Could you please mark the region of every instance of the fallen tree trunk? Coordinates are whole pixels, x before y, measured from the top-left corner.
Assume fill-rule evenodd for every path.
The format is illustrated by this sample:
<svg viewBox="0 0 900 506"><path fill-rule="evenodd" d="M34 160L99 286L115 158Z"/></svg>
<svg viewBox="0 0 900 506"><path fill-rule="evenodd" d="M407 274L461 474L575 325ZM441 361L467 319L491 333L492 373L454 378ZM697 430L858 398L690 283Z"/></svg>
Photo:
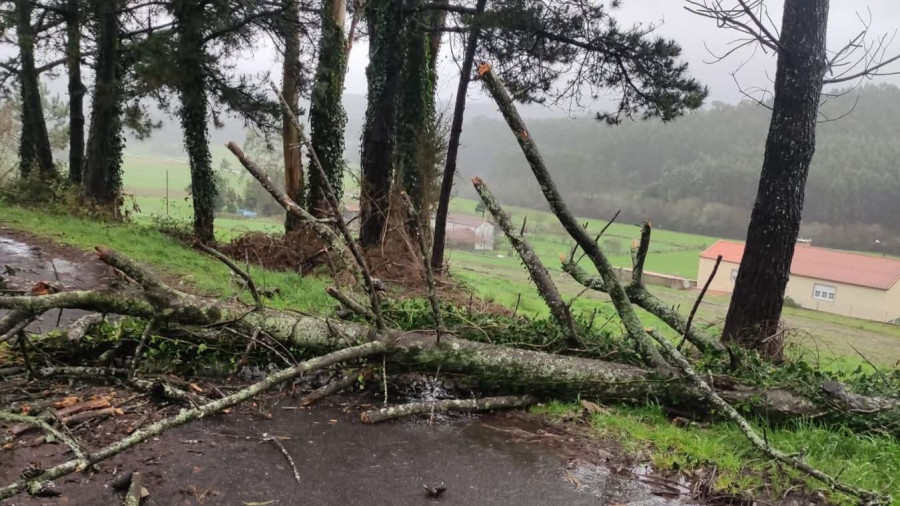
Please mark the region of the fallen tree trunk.
<svg viewBox="0 0 900 506"><path fill-rule="evenodd" d="M444 413L452 411L461 411L470 412L523 407L533 405L539 401L536 397L526 395L524 396L512 396L494 397L479 399L459 399L418 402L388 407L367 411L361 414L361 419L364 423L372 424L403 417L432 413Z"/></svg>
<svg viewBox="0 0 900 506"><path fill-rule="evenodd" d="M466 374L479 380L484 390L573 398L578 396L607 401L640 400L651 399L664 404L705 405L705 396L676 370L668 367L647 369L608 361L560 355L475 342L446 334L439 345L430 332L376 331L372 326L289 312L270 310L247 312L245 307L180 293L170 288L162 292L150 283L150 289L121 291L72 291L40 296L0 297L0 308L36 311L57 308L80 309L162 320L187 326L214 326L229 325L236 330L249 334L259 330L283 343L303 349L312 356L374 341L388 351L391 362L402 367L429 370L440 367L442 371ZM826 390L823 396L828 402L803 396L786 389L751 387L727 377L712 384L719 395L751 412L764 416L780 418L833 416L839 420L849 412L861 415L894 411L900 419L900 403L895 399L868 398L867 409L858 409L844 401L847 396L830 396ZM140 269L145 275L152 275L136 265L128 265L129 270Z"/></svg>

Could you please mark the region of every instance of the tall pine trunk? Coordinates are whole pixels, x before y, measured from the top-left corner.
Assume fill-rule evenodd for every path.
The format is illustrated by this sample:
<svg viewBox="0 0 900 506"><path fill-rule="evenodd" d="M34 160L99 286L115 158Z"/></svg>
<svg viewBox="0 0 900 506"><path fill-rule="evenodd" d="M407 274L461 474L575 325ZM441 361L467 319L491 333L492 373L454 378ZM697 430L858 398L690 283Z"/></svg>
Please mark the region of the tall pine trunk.
<svg viewBox="0 0 900 506"><path fill-rule="evenodd" d="M82 81L81 70L81 44L82 14L80 6L82 0L68 0L66 18L66 62L68 78L69 108L69 180L74 183L82 183L85 149L85 130L84 97L86 90Z"/></svg>
<svg viewBox="0 0 900 506"><path fill-rule="evenodd" d="M121 85L118 74L120 66L119 32L117 6L118 2L107 0L92 0L92 4L97 26L97 49L95 81L92 97L91 123L87 147L87 154L83 177L85 195L95 203L105 206L116 206L121 189L121 157L123 145L121 115Z"/></svg>
<svg viewBox="0 0 900 506"><path fill-rule="evenodd" d="M319 56L311 98L310 117L311 142L329 181L339 201L342 195L344 136L347 118L342 103L342 97L347 64L344 28L346 9L344 0L323 0L321 13L322 33L319 43ZM326 202L324 185L317 170L310 170L308 180L308 205L312 213L319 217L324 216L328 206Z"/></svg>
<svg viewBox="0 0 900 506"><path fill-rule="evenodd" d="M366 6L366 14L369 30L369 64L367 68L368 100L362 139L361 168L362 172L361 190L360 241L365 248L377 245L384 232L390 205L390 194L393 174L392 159L395 140L395 130L398 88L405 53L402 42L403 2L392 0L369 0Z"/></svg>
<svg viewBox="0 0 900 506"><path fill-rule="evenodd" d="M446 225L454 178L457 166L458 153L464 117L468 87L471 77L479 35L478 26L474 26L470 29L458 84L447 152L435 220L431 260L432 268L439 273L443 267L446 233ZM478 0L473 21L476 25L485 8L487 0Z"/></svg>
<svg viewBox="0 0 900 506"><path fill-rule="evenodd" d="M20 56L20 66L19 75L21 99L21 120L22 126L19 151L20 159L20 171L23 176L28 174L32 167L37 166L41 174L52 174L54 170L52 154L40 93L40 81L36 68L34 51L35 35L32 21L33 3L29 0L15 0L16 26Z"/></svg>
<svg viewBox="0 0 900 506"><path fill-rule="evenodd" d="M815 134L818 106L827 64L826 43L829 0L786 0L784 10L774 90L774 100L761 177L748 231L747 240L724 328L724 339L757 351L776 360L782 358L782 339L772 337L778 333L785 291L796 242L799 234L806 182L816 143Z"/></svg>
<svg viewBox="0 0 900 506"><path fill-rule="evenodd" d="M178 38L176 56L179 79L178 88L181 103L179 113L184 139L185 147L189 158L191 177L191 189L194 215L193 222L193 230L196 238L205 242L212 242L214 238L214 210L217 193L209 148L207 117L207 92L205 84L205 51L203 39L204 13L203 0L174 0L172 7L177 26Z"/></svg>
<svg viewBox="0 0 900 506"><path fill-rule="evenodd" d="M300 33L299 4L298 0L282 0L282 5L284 12L281 22L281 29L284 46L284 58L282 72L282 93L294 114L297 115L300 92L301 69L300 54ZM305 197L304 192L302 160L300 149L300 136L293 123L293 118L283 111L282 128L282 136L285 172L285 189L289 197L302 206ZM285 220L285 231L289 232L297 228L299 221L293 214L287 212Z"/></svg>

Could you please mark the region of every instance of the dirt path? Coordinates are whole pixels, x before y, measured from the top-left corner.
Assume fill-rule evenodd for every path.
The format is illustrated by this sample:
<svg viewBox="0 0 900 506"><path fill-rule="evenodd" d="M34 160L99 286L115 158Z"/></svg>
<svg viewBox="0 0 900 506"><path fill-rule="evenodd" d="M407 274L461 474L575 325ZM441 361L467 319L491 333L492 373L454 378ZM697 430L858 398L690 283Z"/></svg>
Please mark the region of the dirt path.
<svg viewBox="0 0 900 506"><path fill-rule="evenodd" d="M317 504L417 505L421 504L494 505L598 504L665 505L685 504L671 498L672 488L643 483L621 457L579 437L532 421L523 415L490 415L484 418L462 418L433 424L411 421L370 426L358 422L359 404L371 401L355 395L308 409L296 409L295 398L273 396L276 400L266 401L270 419L260 415L258 409L246 406L168 432L99 465L94 475L71 475L59 482L60 498L38 498L21 495L9 500L9 505L84 505L117 504L122 500L109 486L117 473L139 471L146 476L150 496L144 505L243 504L273 505ZM0 268L7 270L8 289L28 289L35 281L52 281L69 290L105 285L112 273L89 254L0 227ZM102 395L123 410L119 415L82 426L76 434L90 451L110 443L136 427L172 413L177 407L160 407L123 389L56 384L54 391L84 397ZM13 482L31 462L45 468L71 457L63 445L47 443L37 431L12 437L9 426L0 426L0 483ZM52 385L30 385L23 379L0 380L0 409L11 409L10 403L18 394L30 392L32 403L49 394ZM61 316L51 312L31 330L41 332L79 317L83 313L66 310ZM279 437L297 464L302 483L296 484L286 460L273 443L261 441L265 434ZM449 490L438 499L427 498L422 485L443 482ZM134 406L136 397L144 406L141 410Z"/></svg>

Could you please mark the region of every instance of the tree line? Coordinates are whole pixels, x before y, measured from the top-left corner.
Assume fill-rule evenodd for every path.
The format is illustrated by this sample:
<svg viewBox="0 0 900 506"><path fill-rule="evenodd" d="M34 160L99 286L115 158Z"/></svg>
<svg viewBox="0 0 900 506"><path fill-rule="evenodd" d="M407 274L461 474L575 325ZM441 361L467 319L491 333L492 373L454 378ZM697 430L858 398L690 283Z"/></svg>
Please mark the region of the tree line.
<svg viewBox="0 0 900 506"><path fill-rule="evenodd" d="M632 222L650 218L657 227L743 240L756 192L770 112L756 103L747 102L734 105L717 103L674 122L631 122L611 129L599 128L592 118L530 120L532 132L541 141L543 154L558 176L558 184L575 212L582 216L608 218L621 208L621 220ZM848 249L900 253L900 205L894 197L900 193L900 148L894 132L900 129L900 90L895 85L868 85L826 103L823 110L833 116L851 112L840 120L823 122L818 127L817 151L810 168L801 235L819 245ZM509 202L526 207L535 203L541 191L533 181L524 177L524 159L514 140L509 138L501 121L480 117L467 123L459 164L476 169L486 178L506 182L495 192ZM466 186L460 185L461 195L475 196Z"/></svg>

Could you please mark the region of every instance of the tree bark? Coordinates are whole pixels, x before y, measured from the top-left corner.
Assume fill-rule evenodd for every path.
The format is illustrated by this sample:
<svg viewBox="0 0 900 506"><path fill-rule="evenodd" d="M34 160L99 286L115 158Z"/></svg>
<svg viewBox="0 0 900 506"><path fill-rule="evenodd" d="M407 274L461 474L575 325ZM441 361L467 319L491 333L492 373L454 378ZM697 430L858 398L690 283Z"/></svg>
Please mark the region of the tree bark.
<svg viewBox="0 0 900 506"><path fill-rule="evenodd" d="M199 0L173 0L172 7L178 38L176 52L177 73L180 77L177 85L181 103L179 112L185 145L189 157L191 176L191 189L194 215L193 220L193 231L197 239L206 242L214 241L214 209L217 192L215 185L208 135L207 116L207 91L205 83L206 72L205 49L203 39L203 28L205 21L203 2Z"/></svg>
<svg viewBox="0 0 900 506"><path fill-rule="evenodd" d="M342 198L344 159L344 137L347 118L342 103L342 97L347 64L344 25L346 14L346 8L344 0L322 0L322 35L319 41L319 55L310 107L310 141L333 189L339 202ZM310 171L308 179L308 194L307 205L311 213L317 217L325 217L328 213L327 192L318 171Z"/></svg>
<svg viewBox="0 0 900 506"><path fill-rule="evenodd" d="M91 122L87 148L87 155L83 178L86 196L99 205L110 207L116 206L121 192L121 159L123 145L121 115L121 86L119 73L120 63L117 2L106 0L91 0L98 28L96 74L92 102Z"/></svg>
<svg viewBox="0 0 900 506"><path fill-rule="evenodd" d="M368 89L368 102L362 138L361 168L362 172L361 190L360 241L363 247L373 247L379 243L384 232L390 205L390 196L393 174L393 159L398 89L405 52L402 41L403 2L388 0L369 0L366 5L366 15L369 28L369 65L367 69Z"/></svg>
<svg viewBox="0 0 900 506"><path fill-rule="evenodd" d="M407 55L402 75L398 97L395 157L395 171L419 216L406 223L410 225L423 222L428 223L430 204L426 200L429 172L428 167L423 164L424 160L423 154L429 147L424 145L426 138L424 134L431 125L434 115L434 97L436 77L432 72L431 38L424 29L430 17L422 13L408 14L405 21L404 34ZM407 235L414 236L418 234L416 228L407 225ZM422 3L422 0L407 2L408 8L414 8Z"/></svg>
<svg viewBox="0 0 900 506"><path fill-rule="evenodd" d="M775 360L782 359L783 340L772 337L778 333L785 291L801 220L807 176L815 148L815 129L820 96L827 65L826 37L829 0L786 0L784 8L771 119L758 191L748 230L747 240L725 324L723 338L759 352Z"/></svg>
<svg viewBox="0 0 900 506"><path fill-rule="evenodd" d="M282 0L282 6L284 10L281 28L284 47L284 54L282 82L282 95L287 102L294 117L298 112L302 69L300 59L300 33L299 4L298 0ZM294 118L289 116L288 111L283 111L282 126L282 137L285 173L285 190L288 196L299 205L303 206L305 197L303 179L303 173L299 133L294 126ZM287 211L285 219L285 231L289 232L297 229L300 221L291 213Z"/></svg>
<svg viewBox="0 0 900 506"><path fill-rule="evenodd" d="M85 130L84 97L86 90L81 78L81 45L82 13L80 6L82 0L68 0L66 18L66 62L68 78L69 108L69 180L77 184L82 182L84 160L85 154Z"/></svg>
<svg viewBox="0 0 900 506"><path fill-rule="evenodd" d="M446 226L450 200L457 166L458 153L463 123L468 87L471 77L480 33L476 26L469 32L457 90L448 146L435 220L431 258L433 270L439 273L443 267L446 236ZM487 0L478 0L473 20L477 23L480 15L484 12Z"/></svg>
<svg viewBox="0 0 900 506"><path fill-rule="evenodd" d="M16 26L21 65L19 75L22 108L21 115L22 130L20 137L20 173L26 176L35 165L43 176L52 174L55 169L53 164L52 151L42 105L39 76L36 69L34 49L36 35L32 23L33 3L29 0L15 0Z"/></svg>

